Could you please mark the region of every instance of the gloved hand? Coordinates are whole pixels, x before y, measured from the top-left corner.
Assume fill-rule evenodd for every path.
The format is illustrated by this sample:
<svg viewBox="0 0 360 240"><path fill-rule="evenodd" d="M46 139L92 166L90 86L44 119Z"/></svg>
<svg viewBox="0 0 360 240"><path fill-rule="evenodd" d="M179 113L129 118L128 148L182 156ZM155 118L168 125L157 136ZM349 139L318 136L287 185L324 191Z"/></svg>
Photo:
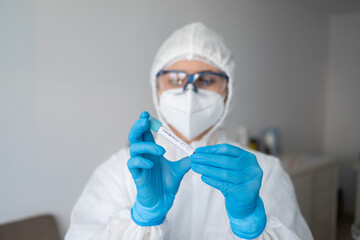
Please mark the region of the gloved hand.
<svg viewBox="0 0 360 240"><path fill-rule="evenodd" d="M173 203L176 194L183 176L190 170L190 158L186 157L176 162L169 161L163 157L166 149L156 144L150 129L149 113L142 112L139 120L135 122L131 129L129 134L130 152L131 157L128 161L127 165L134 180L137 190L136 200L131 211L132 217L135 223L141 226L153 226L161 224L164 220Z"/></svg>
<svg viewBox="0 0 360 240"><path fill-rule="evenodd" d="M225 204L231 227L234 234L241 238L249 239L253 239L259 236L264 230L266 223L266 218L264 206L259 194L263 172L258 163L255 155L239 148L228 144L217 144L219 145L201 147L196 149L194 154L190 156L192 170L202 175L201 178L203 182L221 191L225 198Z"/></svg>

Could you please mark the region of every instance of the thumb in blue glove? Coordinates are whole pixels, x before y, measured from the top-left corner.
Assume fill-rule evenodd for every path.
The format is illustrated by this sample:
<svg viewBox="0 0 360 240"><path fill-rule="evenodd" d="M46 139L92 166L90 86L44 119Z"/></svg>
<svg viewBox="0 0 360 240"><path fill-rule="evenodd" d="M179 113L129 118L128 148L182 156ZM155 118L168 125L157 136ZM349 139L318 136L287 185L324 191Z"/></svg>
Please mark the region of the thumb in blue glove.
<svg viewBox="0 0 360 240"><path fill-rule="evenodd" d="M217 144L219 145L201 147L196 149L194 154L190 156L192 170L202 175L201 178L205 183L221 191L225 198L225 204L231 227L234 234L241 238L249 239L253 239L259 236L264 230L266 223L266 216L264 206L262 200L259 195L263 173L254 154L228 144Z"/></svg>
<svg viewBox="0 0 360 240"><path fill-rule="evenodd" d="M183 176L190 170L190 158L186 157L176 162L169 161L162 155L166 152L164 148L156 144L150 130L149 114L146 112L142 112L139 120L135 122L131 129L129 134L130 152L131 157L128 161L128 167L133 178L137 189L137 193L136 200L131 211L134 222L141 226L153 226L161 224L164 220L173 203L176 194Z"/></svg>

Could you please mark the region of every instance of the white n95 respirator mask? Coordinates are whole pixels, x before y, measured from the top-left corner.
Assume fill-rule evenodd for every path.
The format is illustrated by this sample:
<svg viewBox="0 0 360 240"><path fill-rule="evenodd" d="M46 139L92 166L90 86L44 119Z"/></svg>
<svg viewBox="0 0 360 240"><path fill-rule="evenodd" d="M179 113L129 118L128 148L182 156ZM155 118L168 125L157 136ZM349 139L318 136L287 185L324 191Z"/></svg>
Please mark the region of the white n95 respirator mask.
<svg viewBox="0 0 360 240"><path fill-rule="evenodd" d="M224 99L220 94L210 90L198 89L198 92L194 92L189 86L185 91L181 88L167 90L162 93L160 97L160 111L166 122L184 135L188 141L198 136L217 122L221 116L224 110Z"/></svg>

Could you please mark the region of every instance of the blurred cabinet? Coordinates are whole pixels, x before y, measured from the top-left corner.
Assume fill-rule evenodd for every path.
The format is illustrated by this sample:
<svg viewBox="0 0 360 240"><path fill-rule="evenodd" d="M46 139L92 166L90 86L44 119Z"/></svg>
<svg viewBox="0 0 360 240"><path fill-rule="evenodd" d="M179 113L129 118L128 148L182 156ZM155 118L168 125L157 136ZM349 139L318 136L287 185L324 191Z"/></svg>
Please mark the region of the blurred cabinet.
<svg viewBox="0 0 360 240"><path fill-rule="evenodd" d="M291 157L287 156L281 157L284 168L289 174L293 182L298 202L302 213L312 232L315 240L335 240L336 236L337 204L338 176L338 164L335 159L322 156L310 156L300 155Z"/></svg>

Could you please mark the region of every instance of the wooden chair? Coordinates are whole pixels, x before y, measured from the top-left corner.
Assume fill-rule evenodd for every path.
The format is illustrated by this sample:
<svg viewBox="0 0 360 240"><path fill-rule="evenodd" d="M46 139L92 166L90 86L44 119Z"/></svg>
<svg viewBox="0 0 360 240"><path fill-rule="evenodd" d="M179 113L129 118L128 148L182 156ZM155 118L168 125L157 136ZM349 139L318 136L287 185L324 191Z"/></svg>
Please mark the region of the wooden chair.
<svg viewBox="0 0 360 240"><path fill-rule="evenodd" d="M0 225L0 240L60 240L60 236L58 228L55 219L52 215L41 215L39 216L33 217L18 221L8 223Z"/></svg>

